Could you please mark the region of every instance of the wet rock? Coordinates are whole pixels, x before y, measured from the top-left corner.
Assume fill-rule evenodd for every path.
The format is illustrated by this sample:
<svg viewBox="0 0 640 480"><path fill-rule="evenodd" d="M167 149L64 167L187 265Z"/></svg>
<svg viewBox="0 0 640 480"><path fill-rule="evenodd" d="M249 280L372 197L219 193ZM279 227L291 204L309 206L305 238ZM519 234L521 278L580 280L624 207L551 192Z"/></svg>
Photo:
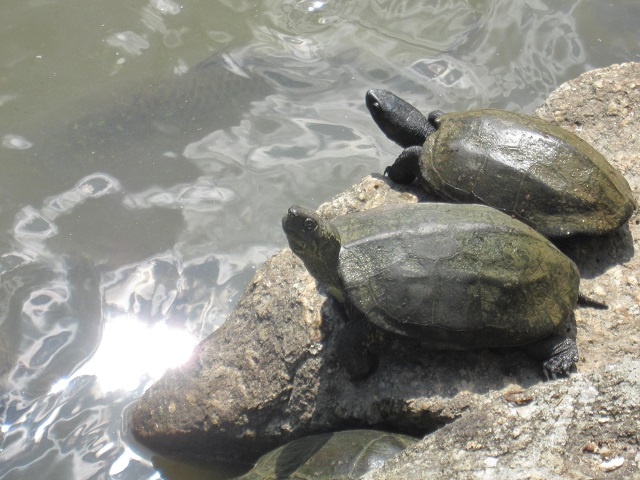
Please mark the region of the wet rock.
<svg viewBox="0 0 640 480"><path fill-rule="evenodd" d="M309 277L301 263L287 248L270 259L256 273L226 324L202 342L187 365L169 372L149 389L134 409L133 432L142 443L162 453L228 460L234 458L251 460L267 450L304 435L349 427L372 426L422 435L435 431L374 478L405 478L398 472L413 471L418 479L442 470L449 478L459 465L454 458L466 458L460 478L508 473L512 465L526 471L524 459L545 464L543 478L580 478L597 475L585 465L612 471L637 468L637 432L632 436L629 425L637 424L638 410L631 401L640 397L639 381L632 373L639 352L640 296L637 288L640 221L637 212L628 226L606 237L577 241L561 247L577 261L584 278L583 291L610 304L610 310L576 309L577 334L581 355L576 376L546 383L539 364L517 349L480 350L469 352L429 352L407 342L390 339L380 356L378 369L364 381L352 382L335 362L335 340L343 327L344 314ZM574 131L598 147L625 174L638 200L640 166L637 141L640 119L632 114L640 104L640 64L627 64L587 73L554 93L536 113ZM388 203L411 202L425 199L421 190L393 185L386 178L374 174L319 209L327 218ZM619 388L619 410L604 412L610 420L598 424L609 399L613 400ZM439 446L448 437L460 439L455 450ZM551 448L543 441L552 435ZM526 446L528 455L517 456Z"/></svg>

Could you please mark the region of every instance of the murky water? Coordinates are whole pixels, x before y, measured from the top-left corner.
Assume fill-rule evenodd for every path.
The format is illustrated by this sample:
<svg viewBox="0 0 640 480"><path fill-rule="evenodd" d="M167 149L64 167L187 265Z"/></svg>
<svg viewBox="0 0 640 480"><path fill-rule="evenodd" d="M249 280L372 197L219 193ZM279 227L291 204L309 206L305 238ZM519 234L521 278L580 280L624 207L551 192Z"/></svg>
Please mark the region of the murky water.
<svg viewBox="0 0 640 480"><path fill-rule="evenodd" d="M314 208L371 172L380 172L400 151L377 130L364 108L363 94L370 87L391 89L425 110L495 107L529 112L561 83L590 69L640 59L640 4L635 0L532 0L363 1L319 0L116 1L5 0L0 8L3 20L0 30L0 340L0 478L64 479L225 478L223 471L189 469L140 449L131 438L128 422L134 401L166 368L184 361L195 344L222 323L256 267L285 244L279 217L294 202Z"/></svg>

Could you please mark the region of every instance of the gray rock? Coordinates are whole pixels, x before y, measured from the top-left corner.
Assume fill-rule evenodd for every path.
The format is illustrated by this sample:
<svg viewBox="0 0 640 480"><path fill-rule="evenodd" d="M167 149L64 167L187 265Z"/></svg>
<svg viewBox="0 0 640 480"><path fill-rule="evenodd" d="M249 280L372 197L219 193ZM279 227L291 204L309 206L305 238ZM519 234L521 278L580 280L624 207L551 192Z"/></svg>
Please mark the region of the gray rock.
<svg viewBox="0 0 640 480"><path fill-rule="evenodd" d="M640 455L640 410L637 405L640 391L640 361L627 359L587 374L580 373L560 382L541 383L526 390L511 385L506 392L493 392L457 421L444 427L389 461L379 470L363 477L371 480L394 479L410 480L427 478L512 480L516 478L547 479L585 479L602 478L609 472L608 478L637 478Z"/></svg>
<svg viewBox="0 0 640 480"><path fill-rule="evenodd" d="M517 349L463 352L430 352L391 338L381 354L378 369L364 381L351 382L335 361L335 340L343 326L344 315L306 272L301 262L286 248L260 267L225 324L201 343L187 365L168 373L151 387L135 407L133 422L134 435L145 445L166 454L228 460L234 458L253 459L269 449L308 434L356 426L382 426L414 434L434 432L379 474L375 478L400 478L411 469L419 479L445 472L448 478L459 468L461 478L503 478L512 466L525 472L541 463L542 478L583 478L607 468L626 473L636 467L638 410L632 401L640 396L635 362L640 349L637 328L640 318L640 270L634 248L640 240L640 221L636 213L627 228L603 238L588 239L563 246L578 263L584 276L583 291L610 304L610 310L576 309L576 324L581 357L577 376L545 383L539 364ZM626 64L588 73L558 89L536 113L575 131L599 148L627 177L638 199L640 169L638 142L640 119L632 114L640 103L640 64ZM409 186L401 188L374 174L319 209L326 218L383 204L424 200L422 192ZM516 403L530 396L534 399L528 406ZM553 437L550 448L543 440ZM454 452L466 460L455 461ZM459 440L442 444L448 437ZM508 393L520 388L524 394Z"/></svg>

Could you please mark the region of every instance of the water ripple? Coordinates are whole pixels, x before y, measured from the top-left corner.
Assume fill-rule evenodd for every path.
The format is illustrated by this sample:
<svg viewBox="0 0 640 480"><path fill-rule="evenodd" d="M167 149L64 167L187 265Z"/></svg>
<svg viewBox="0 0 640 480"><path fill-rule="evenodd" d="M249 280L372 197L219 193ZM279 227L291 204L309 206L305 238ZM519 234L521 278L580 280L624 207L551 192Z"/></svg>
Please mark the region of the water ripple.
<svg viewBox="0 0 640 480"><path fill-rule="evenodd" d="M285 22L288 30L297 33L309 33L316 32L330 28L335 23L346 19L354 8L355 2L352 0L310 0L294 1L288 0L281 3L281 9L286 18Z"/></svg>
<svg viewBox="0 0 640 480"><path fill-rule="evenodd" d="M3 136L2 142L2 146L6 148L18 150L24 150L28 149L32 147L33 143L21 136L17 135L8 134Z"/></svg>
<svg viewBox="0 0 640 480"><path fill-rule="evenodd" d="M149 41L144 37L132 31L126 31L113 34L106 39L106 42L110 45L134 56L139 56L150 46Z"/></svg>

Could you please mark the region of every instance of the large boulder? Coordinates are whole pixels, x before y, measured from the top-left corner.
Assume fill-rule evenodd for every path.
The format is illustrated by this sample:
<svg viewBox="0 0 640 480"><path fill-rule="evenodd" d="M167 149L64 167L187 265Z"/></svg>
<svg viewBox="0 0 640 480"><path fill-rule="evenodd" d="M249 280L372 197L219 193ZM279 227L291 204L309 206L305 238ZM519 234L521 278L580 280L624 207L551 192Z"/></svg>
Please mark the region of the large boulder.
<svg viewBox="0 0 640 480"><path fill-rule="evenodd" d="M364 380L353 382L335 360L335 340L343 327L344 313L305 271L301 261L286 248L267 261L255 274L226 323L198 346L188 364L169 372L146 391L134 410L133 431L142 443L162 453L213 459L254 459L261 453L303 435L356 426L381 427L418 435L428 435L374 478L423 478L442 470L452 479L463 463L453 460L454 453L465 462L458 478L474 478L474 472L488 471L491 478L509 478L509 465L524 466L522 458L546 464L548 478L597 476L606 468L628 472L637 467L638 409L632 401L640 396L635 360L640 350L638 331L640 265L633 246L639 242L640 229L637 211L629 226L605 237L573 241L561 247L578 262L583 278L582 291L611 305L609 310L576 309L577 336L581 354L577 372L570 378L546 383L540 366L518 349L481 350L468 352L426 351L415 345L390 339L381 352L378 369ZM632 63L590 72L559 88L536 113L571 130L589 141L625 174L637 199L640 186L640 117L634 114L640 104L640 64ZM327 218L384 204L425 200L425 194L414 187L399 187L375 174L318 209ZM613 397L622 399L618 410L602 410ZM552 450L543 454L545 436L554 439ZM635 422L636 430L617 427ZM599 461L584 460L587 452ZM526 446L527 455L516 456Z"/></svg>

